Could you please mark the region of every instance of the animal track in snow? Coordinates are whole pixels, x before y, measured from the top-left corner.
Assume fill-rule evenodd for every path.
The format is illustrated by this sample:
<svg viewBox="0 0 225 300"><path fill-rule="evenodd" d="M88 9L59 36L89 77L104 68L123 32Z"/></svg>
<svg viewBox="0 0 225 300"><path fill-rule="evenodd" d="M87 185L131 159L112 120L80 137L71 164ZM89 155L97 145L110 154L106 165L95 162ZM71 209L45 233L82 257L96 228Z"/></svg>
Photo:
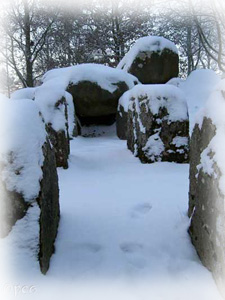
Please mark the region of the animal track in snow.
<svg viewBox="0 0 225 300"><path fill-rule="evenodd" d="M152 205L150 203L146 202L144 203L142 203L135 206L134 207L132 210L131 217L140 217L140 216L148 214L152 208Z"/></svg>
<svg viewBox="0 0 225 300"><path fill-rule="evenodd" d="M92 253L96 253L100 251L102 247L100 246L102 245L91 243L82 243L84 244L80 244L76 245L76 247L77 249L86 251Z"/></svg>
<svg viewBox="0 0 225 300"><path fill-rule="evenodd" d="M128 263L135 267L135 268L142 269L146 266L146 261L144 257L142 255L142 253L141 253L144 248L142 244L136 243L123 243L119 246L122 251L126 256Z"/></svg>
<svg viewBox="0 0 225 300"><path fill-rule="evenodd" d="M120 245L120 249L125 253L133 253L139 251L143 249L143 245L142 244L134 243L123 243Z"/></svg>

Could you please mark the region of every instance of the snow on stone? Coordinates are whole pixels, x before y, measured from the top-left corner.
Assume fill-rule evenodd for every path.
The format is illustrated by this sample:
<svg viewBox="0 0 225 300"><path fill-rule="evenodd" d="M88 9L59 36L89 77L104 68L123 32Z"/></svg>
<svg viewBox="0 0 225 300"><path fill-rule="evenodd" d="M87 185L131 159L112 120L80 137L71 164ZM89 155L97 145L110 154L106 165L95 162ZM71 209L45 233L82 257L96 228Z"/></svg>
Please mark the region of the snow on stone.
<svg viewBox="0 0 225 300"><path fill-rule="evenodd" d="M215 73L214 71L206 69L200 69L194 71L189 75L185 81L179 83L179 87L184 93L187 99L188 107L190 118L190 133L192 132L195 122L196 116L200 111L207 101L211 92L213 91L214 87L218 84L220 80L220 76Z"/></svg>
<svg viewBox="0 0 225 300"><path fill-rule="evenodd" d="M56 106L57 102L61 100L65 95L65 91L62 86L62 85L57 84L53 81L51 80L41 85L41 86L36 88L35 95L35 101L39 107L42 114L44 118L46 124L51 124L53 129L56 131L62 130L66 130L66 126L67 122L66 117L66 110L65 112L66 107L64 103L62 103Z"/></svg>
<svg viewBox="0 0 225 300"><path fill-rule="evenodd" d="M76 84L81 81L85 81L85 80L97 83L101 87L106 90L112 93L116 90L116 83L122 81L126 82L128 88L133 88L134 84L138 83L138 79L134 76L123 71L106 66L98 64L94 64L88 63L90 64L82 64L74 66L64 68L49 70L43 77L43 83L53 80L53 81L57 87L58 82L66 89L69 83Z"/></svg>
<svg viewBox="0 0 225 300"><path fill-rule="evenodd" d="M124 99L122 99L122 103L126 110L127 105L131 107L130 99L144 99L140 101L145 101L149 98L148 104L150 109L154 115L158 115L160 108L165 107L168 112L168 116L166 117L170 122L186 120L188 119L187 110L187 105L185 96L183 92L178 88L172 85L156 84L149 85L145 85L139 84L134 87L129 93L124 94Z"/></svg>
<svg viewBox="0 0 225 300"><path fill-rule="evenodd" d="M25 216L21 219L17 221L16 226L13 227L11 232L6 238L8 243L9 259L8 265L9 265L10 272L15 273L20 276L25 272L29 273L34 269L38 270L39 268L38 256L39 248L39 234L40 226L39 221L40 213L40 209L36 201L28 210ZM15 247L17 250L16 254L14 251Z"/></svg>
<svg viewBox="0 0 225 300"><path fill-rule="evenodd" d="M173 144L177 147L180 147L184 145L188 145L189 142L187 137L176 136L173 140L172 143Z"/></svg>
<svg viewBox="0 0 225 300"><path fill-rule="evenodd" d="M72 117L74 114L74 108L69 94L65 92L69 84L76 84L81 81L87 80L96 83L104 89L112 93L117 89L116 84L121 81L125 82L130 89L138 82L137 78L121 70L119 70L102 65L96 64L83 64L64 68L49 70L42 78L43 83L40 87L36 88L35 99L40 107L46 123L51 123L53 128L57 131L61 129L65 131L64 109L62 105L60 110L55 108L55 103L63 97L66 97L68 104L69 130L71 135L73 128L73 123L76 121Z"/></svg>
<svg viewBox="0 0 225 300"><path fill-rule="evenodd" d="M74 103L73 102L73 98L71 94L67 92L66 91L64 95L67 103L68 125L68 131L71 138L72 138L75 126L76 126L75 111Z"/></svg>
<svg viewBox="0 0 225 300"><path fill-rule="evenodd" d="M225 79L222 79L216 86L208 99L205 106L200 113L196 119L196 123L200 125L200 129L203 122L204 117L211 119L213 124L216 126L216 133L210 142L207 148L202 152L200 164L198 167L199 171L202 168L204 172L210 174L211 176L214 172L213 166L215 162L220 169L222 175L219 182L219 186L224 195L225 193L225 159L224 161L225 145L224 141L225 139Z"/></svg>
<svg viewBox="0 0 225 300"><path fill-rule="evenodd" d="M119 69L123 69L124 71L128 71L139 52L156 52L161 53L164 49L168 49L176 53L178 53L177 47L176 47L174 43L168 40L163 37L155 36L147 36L139 39L138 39L132 47L120 62L117 67Z"/></svg>
<svg viewBox="0 0 225 300"><path fill-rule="evenodd" d="M170 84L176 86L176 87L180 87L180 85L185 81L183 79L176 77L177 78L173 78L169 80L166 84Z"/></svg>
<svg viewBox="0 0 225 300"><path fill-rule="evenodd" d="M147 142L144 148L143 147L143 151L146 151L150 159L151 159L154 161L158 161L160 160L160 156L161 154L165 149L164 145L159 135L159 132L157 132L157 133L151 136L150 137Z"/></svg>
<svg viewBox="0 0 225 300"><path fill-rule="evenodd" d="M25 200L32 200L38 196L40 188L40 181L42 177L42 169L43 159L42 147L46 139L45 127L39 114L39 110L35 103L27 99L14 101L0 97L0 118L1 122L0 131L0 163L2 168L1 177L6 186L9 191L16 191L24 195Z"/></svg>
<svg viewBox="0 0 225 300"><path fill-rule="evenodd" d="M118 111L120 111L120 106L122 106L125 112L128 112L129 102L132 97L132 91L130 90L126 91L120 98L118 104Z"/></svg>
<svg viewBox="0 0 225 300"><path fill-rule="evenodd" d="M35 88L21 88L23 89L16 90L16 91L12 93L10 98L13 99L29 99L34 100L35 96Z"/></svg>

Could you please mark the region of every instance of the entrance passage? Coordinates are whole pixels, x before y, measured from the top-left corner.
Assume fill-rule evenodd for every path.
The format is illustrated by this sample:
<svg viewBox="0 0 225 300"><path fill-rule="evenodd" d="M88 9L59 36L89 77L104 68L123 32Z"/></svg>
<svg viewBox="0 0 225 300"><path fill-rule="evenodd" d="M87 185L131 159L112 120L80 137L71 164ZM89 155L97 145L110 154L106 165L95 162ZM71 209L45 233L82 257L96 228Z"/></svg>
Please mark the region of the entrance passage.
<svg viewBox="0 0 225 300"><path fill-rule="evenodd" d="M188 172L189 166L185 164L165 163L141 164L126 147L126 142L118 139L113 131L102 136L93 138L77 137L71 143L71 156L68 170L59 169L61 212L61 220L56 245L56 250L51 261L51 267L47 277L73 283L83 279L86 283L90 281L126 283L127 293L125 299L156 299L171 300L180 299L205 300L220 299L211 275L201 264L191 243L187 231L190 222L187 216L188 200Z"/></svg>

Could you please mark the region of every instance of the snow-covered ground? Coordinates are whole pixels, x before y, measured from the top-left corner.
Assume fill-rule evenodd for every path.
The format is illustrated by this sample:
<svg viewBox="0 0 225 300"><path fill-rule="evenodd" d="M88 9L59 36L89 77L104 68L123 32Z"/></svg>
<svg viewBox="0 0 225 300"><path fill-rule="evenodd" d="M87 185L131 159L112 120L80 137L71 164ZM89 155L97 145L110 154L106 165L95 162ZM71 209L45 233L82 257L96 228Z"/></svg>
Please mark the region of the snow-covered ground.
<svg viewBox="0 0 225 300"><path fill-rule="evenodd" d="M68 299L105 299L107 294L107 299L149 299L158 300L193 299L215 300L220 298L211 275L201 264L191 243L187 231L189 220L187 216L188 194L188 165L169 163L141 164L126 147L126 142L118 139L112 131L100 137L92 138L78 137L71 142L70 166L68 170L59 169L61 217L55 252L51 261L51 268L46 276L40 275L36 258L35 242L37 229L38 211L37 207L33 207L26 218L18 222L8 239L9 243L13 249L13 286L21 286L35 287L32 293L24 293L18 290L16 294L33 299L37 297L44 299L50 296L60 300L67 292L72 296ZM33 239L29 231L32 226L34 233ZM21 232L28 232L25 236L21 237Z"/></svg>
<svg viewBox="0 0 225 300"><path fill-rule="evenodd" d="M217 300L221 299L211 274L201 263L192 245L187 231L189 224L187 214L188 202L189 168L188 164L163 163L143 164L127 149L126 142L117 139L113 125L105 135L94 137L79 137L71 141L71 152L68 170L58 169L59 174L61 217L55 252L52 257L50 269L46 276L40 274L37 258L38 250L38 219L40 211L37 206L31 207L26 217L17 222L9 236L0 242L1 258L0 265L6 265L0 280L0 292L6 295L0 299L21 299L47 299L106 300ZM203 94L189 99L189 111L192 122L195 111L201 106L197 100L204 102ZM199 94L198 86L195 91ZM7 266L8 272L4 272Z"/></svg>

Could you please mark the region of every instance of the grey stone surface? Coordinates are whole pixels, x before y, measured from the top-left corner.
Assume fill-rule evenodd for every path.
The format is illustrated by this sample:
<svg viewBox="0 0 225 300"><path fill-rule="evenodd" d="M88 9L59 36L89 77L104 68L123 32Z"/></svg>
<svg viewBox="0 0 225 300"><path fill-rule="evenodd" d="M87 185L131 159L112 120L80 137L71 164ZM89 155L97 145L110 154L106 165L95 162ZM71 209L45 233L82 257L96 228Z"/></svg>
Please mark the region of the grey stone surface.
<svg viewBox="0 0 225 300"><path fill-rule="evenodd" d="M189 160L189 121L185 120L173 122L168 121L168 112L166 107L160 107L158 114L153 114L149 107L149 101L152 101L147 97L139 96L138 99L134 99L130 104L128 112L127 129L127 147L144 163L152 163L158 161L163 161L183 163L187 163ZM178 138L185 141L178 146L177 147L174 143L174 138Z"/></svg>
<svg viewBox="0 0 225 300"><path fill-rule="evenodd" d="M179 69L179 58L178 54L170 50L165 48L163 51L153 52L148 51L144 52L139 52L128 71L130 73L138 78L141 83L146 84L160 84L168 82L172 77L178 77Z"/></svg>
<svg viewBox="0 0 225 300"><path fill-rule="evenodd" d="M2 238L8 235L17 221L25 216L30 204L37 201L40 207L40 217L39 222L40 226L39 245L39 259L41 271L45 274L49 267L51 255L54 253L54 244L57 233L60 213L59 202L59 194L58 179L54 149L52 148L48 139L43 146L44 161L42 166L43 176L40 185L40 190L38 198L25 201L23 194L21 194L15 191L8 191L3 181L0 181L1 198L0 199L0 218L0 237Z"/></svg>
<svg viewBox="0 0 225 300"><path fill-rule="evenodd" d="M189 230L192 242L203 264L212 272L219 287L225 297L225 230L225 197L219 187L219 182L221 174L220 170L216 163L213 164L214 173L210 175L201 168L198 170L197 166L199 165L201 153L204 151L216 133L216 128L210 119L205 117L201 129L196 124L192 134L190 146L190 177L189 200L189 215L191 218L191 224ZM214 153L209 153L213 157Z"/></svg>
<svg viewBox="0 0 225 300"><path fill-rule="evenodd" d="M59 106L64 105L65 109L65 130L57 130L59 131L54 130L51 123L46 124L46 130L49 136L51 143L53 146L55 152L56 162L56 166L58 167L62 167L65 169L69 168L68 167L68 159L70 152L70 140L68 130L68 122L67 107L66 100L63 96L58 102L56 102L55 106L56 110Z"/></svg>
<svg viewBox="0 0 225 300"><path fill-rule="evenodd" d="M50 262L51 255L54 253L54 244L57 233L60 215L59 198L58 176L57 173L55 157L54 152L51 147L48 140L43 147L44 157L45 157L43 167L43 178L41 182L41 189L38 201L40 208L41 212L40 217L40 228L39 259L41 271L45 274L48 271Z"/></svg>
<svg viewBox="0 0 225 300"><path fill-rule="evenodd" d="M115 120L117 109L119 99L123 93L129 89L125 82L119 82L115 84L116 90L112 93L106 90L101 87L96 83L89 81L81 81L76 84L70 84L67 90L70 94L72 94L76 112L77 116L80 121L81 125L96 125L100 124L111 125Z"/></svg>
<svg viewBox="0 0 225 300"><path fill-rule="evenodd" d="M117 136L122 140L126 140L127 138L127 126L128 112L125 111L122 105L119 105L116 116L116 124Z"/></svg>

